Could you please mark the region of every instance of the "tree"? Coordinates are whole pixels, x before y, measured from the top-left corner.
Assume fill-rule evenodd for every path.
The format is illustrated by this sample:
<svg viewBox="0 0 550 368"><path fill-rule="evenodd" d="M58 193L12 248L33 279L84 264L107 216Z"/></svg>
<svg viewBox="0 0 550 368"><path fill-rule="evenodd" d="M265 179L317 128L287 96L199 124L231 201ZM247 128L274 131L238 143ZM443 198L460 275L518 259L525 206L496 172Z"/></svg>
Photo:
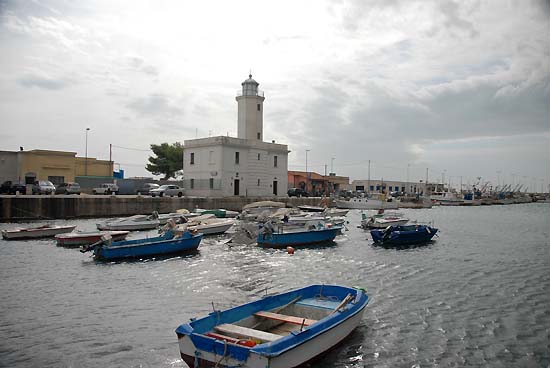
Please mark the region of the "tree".
<svg viewBox="0 0 550 368"><path fill-rule="evenodd" d="M152 156L148 158L149 162L146 166L146 170L155 175L163 174L165 180L174 176L175 173L183 168L183 145L178 142L173 144L163 143L159 145L151 144L151 149L156 156L157 157Z"/></svg>

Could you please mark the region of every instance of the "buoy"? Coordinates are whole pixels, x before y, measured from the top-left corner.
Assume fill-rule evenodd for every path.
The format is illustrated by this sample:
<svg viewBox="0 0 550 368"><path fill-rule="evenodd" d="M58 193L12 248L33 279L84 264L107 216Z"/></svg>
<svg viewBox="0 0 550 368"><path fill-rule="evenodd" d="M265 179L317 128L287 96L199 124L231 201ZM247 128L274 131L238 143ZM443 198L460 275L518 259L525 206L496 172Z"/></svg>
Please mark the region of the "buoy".
<svg viewBox="0 0 550 368"><path fill-rule="evenodd" d="M294 248L290 246L288 246L287 249L287 253L290 254L294 254Z"/></svg>

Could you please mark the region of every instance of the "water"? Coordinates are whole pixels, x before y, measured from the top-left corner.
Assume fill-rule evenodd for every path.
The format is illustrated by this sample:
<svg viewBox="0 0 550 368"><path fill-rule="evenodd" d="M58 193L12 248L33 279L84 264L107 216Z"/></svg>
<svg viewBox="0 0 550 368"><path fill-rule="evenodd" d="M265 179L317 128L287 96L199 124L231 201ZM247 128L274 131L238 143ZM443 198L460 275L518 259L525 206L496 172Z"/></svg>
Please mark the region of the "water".
<svg viewBox="0 0 550 368"><path fill-rule="evenodd" d="M360 211L349 213L349 230L332 246L297 250L293 256L282 250L267 250L252 246L227 247L217 238L205 239L195 255L142 262L99 263L75 249L57 247L53 240L0 241L0 367L186 367L179 357L175 327L191 318L211 312L213 300L217 308L231 307L260 297L267 291L273 293L314 283L334 283L367 288L372 299L365 312L362 325L341 345L312 367L457 367L468 366L497 367L549 367L550 361L550 205L534 204L482 207L437 207L426 210L400 210L413 219L435 222L441 234L431 245L404 250L373 247L366 232L356 227L360 221ZM95 220L56 221L77 224L80 230L93 230ZM2 228L11 228L19 225L3 224Z"/></svg>

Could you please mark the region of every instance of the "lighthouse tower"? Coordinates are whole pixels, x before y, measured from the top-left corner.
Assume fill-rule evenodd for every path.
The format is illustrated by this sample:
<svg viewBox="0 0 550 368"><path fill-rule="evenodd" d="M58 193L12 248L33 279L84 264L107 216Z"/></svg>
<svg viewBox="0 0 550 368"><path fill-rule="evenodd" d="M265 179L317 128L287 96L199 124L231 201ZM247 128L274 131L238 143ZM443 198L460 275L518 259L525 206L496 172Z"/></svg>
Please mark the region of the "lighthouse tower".
<svg viewBox="0 0 550 368"><path fill-rule="evenodd" d="M242 91L239 92L236 98L238 105L238 138L242 139L263 141L263 102L265 99L263 92L258 90L259 83L252 79L252 75L250 74L248 79L242 83Z"/></svg>

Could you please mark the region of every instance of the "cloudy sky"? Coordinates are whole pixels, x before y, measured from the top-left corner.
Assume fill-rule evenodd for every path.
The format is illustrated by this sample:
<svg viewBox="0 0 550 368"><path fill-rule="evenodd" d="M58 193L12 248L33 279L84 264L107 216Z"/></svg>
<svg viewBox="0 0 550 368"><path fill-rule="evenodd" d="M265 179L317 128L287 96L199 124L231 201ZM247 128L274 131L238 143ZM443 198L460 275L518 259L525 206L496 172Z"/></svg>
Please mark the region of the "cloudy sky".
<svg viewBox="0 0 550 368"><path fill-rule="evenodd" d="M237 104L234 97L250 70L267 97L264 106L264 138L289 145L289 170L305 170L305 153L308 148L308 169L322 173L333 170L352 179L366 179L371 160L371 178L424 180L428 167L430 180L472 183L481 178L495 183L522 183L538 190L550 184L550 1L394 1L388 0L358 1L110 1L0 1L0 150L37 149L68 150L85 156L86 127L91 127L88 136L88 156L109 159L109 144L113 145L113 160L131 176L151 176L144 168L150 143L175 142L198 137L237 134Z"/></svg>

